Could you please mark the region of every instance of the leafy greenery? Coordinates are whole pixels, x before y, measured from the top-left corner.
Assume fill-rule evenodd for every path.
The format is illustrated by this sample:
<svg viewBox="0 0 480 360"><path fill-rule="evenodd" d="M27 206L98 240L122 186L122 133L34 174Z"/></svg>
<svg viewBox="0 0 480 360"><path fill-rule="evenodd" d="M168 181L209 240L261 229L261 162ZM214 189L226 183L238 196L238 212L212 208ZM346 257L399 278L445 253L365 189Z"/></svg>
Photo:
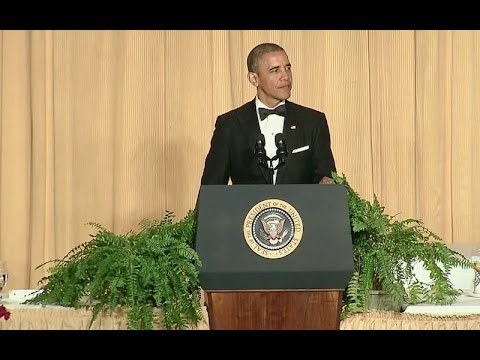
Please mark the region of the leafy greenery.
<svg viewBox="0 0 480 360"><path fill-rule="evenodd" d="M156 321L162 321L166 328L185 328L201 321L200 290L198 275L198 268L201 264L193 245L196 227L196 214L192 209L183 219L174 224L174 214L168 211L162 221L143 221L140 231L117 235L105 229L99 224L91 223L99 232L90 240L74 248L62 260L53 260L39 266L54 263L49 270L50 275L40 280L41 290L29 303L53 304L77 308L84 307L94 310L90 326L102 311L127 310L128 325L129 329L152 329ZM384 290L398 303L411 303L428 302L440 304L453 303L459 294L448 279L452 267L473 268L472 263L460 254L452 250L435 234L426 228L420 220L408 219L400 221L386 213L376 197L371 202L360 197L349 184L345 176L332 173L334 182L345 186L348 195L354 262L354 272L345 292L342 317L369 309L369 298L371 290ZM418 279L413 270L417 263L422 263L430 275L430 281L426 282Z"/></svg>
<svg viewBox="0 0 480 360"><path fill-rule="evenodd" d="M40 267L53 262L53 266L48 269L50 275L40 280L41 290L29 303L53 304L77 308L90 308L93 312L90 327L101 311L127 310L128 329L152 329L156 321L162 321L166 328L185 328L190 324L196 324L201 320L200 291L197 267L202 265L193 246L196 217L194 211L190 211L183 220L173 223L174 214L167 211L162 221L142 221L139 232L130 232L124 235L117 235L95 223L89 223L99 231L88 241L72 249L63 259L50 261L39 266Z"/></svg>
<svg viewBox="0 0 480 360"><path fill-rule="evenodd" d="M354 272L346 290L342 316L345 317L352 313L366 311L369 307L368 301L371 290L382 290L389 294L394 302L398 304L427 302L441 304L452 304L461 292L452 286L449 277L452 267L472 268L471 262L462 255L452 250L434 233L425 227L421 220L409 219L400 221L386 213L375 195L373 202L363 199L350 186L345 176L332 173L335 184L342 184L347 188L351 227L354 263ZM424 268L430 273L430 281L426 282L418 279L413 270L417 263L423 263Z"/></svg>

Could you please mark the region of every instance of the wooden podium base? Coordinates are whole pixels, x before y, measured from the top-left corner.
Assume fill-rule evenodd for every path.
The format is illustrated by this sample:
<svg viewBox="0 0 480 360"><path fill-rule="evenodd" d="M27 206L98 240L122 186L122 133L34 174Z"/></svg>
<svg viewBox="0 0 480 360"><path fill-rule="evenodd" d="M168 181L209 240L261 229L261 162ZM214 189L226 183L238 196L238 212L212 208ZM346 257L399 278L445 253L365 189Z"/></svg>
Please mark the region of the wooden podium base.
<svg viewBox="0 0 480 360"><path fill-rule="evenodd" d="M340 318L343 290L260 290L238 291L206 291L210 330L304 330L338 330L340 326Z"/></svg>

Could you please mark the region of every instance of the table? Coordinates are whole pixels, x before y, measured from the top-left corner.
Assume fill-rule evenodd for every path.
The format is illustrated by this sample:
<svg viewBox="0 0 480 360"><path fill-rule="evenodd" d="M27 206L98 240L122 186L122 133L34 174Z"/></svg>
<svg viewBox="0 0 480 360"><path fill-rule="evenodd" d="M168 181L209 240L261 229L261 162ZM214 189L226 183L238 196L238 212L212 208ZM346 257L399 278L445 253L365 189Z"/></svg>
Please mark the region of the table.
<svg viewBox="0 0 480 360"><path fill-rule="evenodd" d="M456 302L450 305L423 304L407 305L403 313L391 312L372 311L365 313L352 316L341 322L341 329L346 330L364 329L365 330L454 330L480 330L480 298L470 294L463 294L458 297Z"/></svg>
<svg viewBox="0 0 480 360"><path fill-rule="evenodd" d="M480 330L480 314L468 315L436 315L418 314L378 311L371 311L365 313L354 315L342 321L340 329L343 330Z"/></svg>
<svg viewBox="0 0 480 360"><path fill-rule="evenodd" d="M429 304L425 303L413 305L409 305L406 307L404 312L408 314L416 314L439 315L465 315L480 314L480 296L472 293L463 294L458 297L455 303L448 305L443 305Z"/></svg>
<svg viewBox="0 0 480 360"><path fill-rule="evenodd" d="M480 330L480 299L461 296L456 304L448 305L438 305L424 304L408 306L403 313L379 311L374 311L353 315L341 321L340 330ZM58 306L26 305L6 303L7 308L12 314L9 320L0 319L0 330L84 330L89 329L89 324L93 314L90 310L69 308ZM119 312L114 315L100 315L92 325L91 330L127 330L125 314ZM208 316L207 309L203 305L202 310L205 319L193 329L208 330ZM164 329L160 323L154 329Z"/></svg>
<svg viewBox="0 0 480 360"><path fill-rule="evenodd" d="M20 304L17 302L10 302L4 299L0 300L11 314L9 320L0 319L0 330L105 330L127 330L126 314L122 311L118 311L113 314L100 314L89 329L89 325L92 318L92 311L85 309L77 309L59 306ZM189 329L208 330L208 316L206 308L204 306L202 309L204 320L195 327ZM166 329L160 322L153 328L158 329Z"/></svg>

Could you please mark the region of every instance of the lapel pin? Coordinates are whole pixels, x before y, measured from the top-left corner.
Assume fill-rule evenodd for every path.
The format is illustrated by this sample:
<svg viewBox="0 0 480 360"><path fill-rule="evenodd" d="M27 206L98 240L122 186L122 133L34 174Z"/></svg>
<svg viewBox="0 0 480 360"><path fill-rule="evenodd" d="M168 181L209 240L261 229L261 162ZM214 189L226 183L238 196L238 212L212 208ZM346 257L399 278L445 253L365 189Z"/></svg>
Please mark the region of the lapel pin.
<svg viewBox="0 0 480 360"><path fill-rule="evenodd" d="M297 126L293 125L289 128L293 130L297 128L295 127Z"/></svg>

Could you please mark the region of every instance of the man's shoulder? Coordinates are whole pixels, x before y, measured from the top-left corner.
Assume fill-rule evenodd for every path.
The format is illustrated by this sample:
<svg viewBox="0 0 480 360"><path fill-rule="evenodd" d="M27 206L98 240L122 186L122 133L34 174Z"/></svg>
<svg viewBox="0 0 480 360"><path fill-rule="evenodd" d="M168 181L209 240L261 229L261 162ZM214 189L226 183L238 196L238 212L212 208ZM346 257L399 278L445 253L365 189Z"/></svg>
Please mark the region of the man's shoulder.
<svg viewBox="0 0 480 360"><path fill-rule="evenodd" d="M302 105L289 101L288 100L288 104L291 109L297 112L312 116L314 116L319 117L317 116L323 117L325 116L324 112L318 110L313 108Z"/></svg>
<svg viewBox="0 0 480 360"><path fill-rule="evenodd" d="M217 123L224 123L228 121L230 122L235 119L239 119L243 117L245 113L246 114L253 109L254 109L254 103L253 105L251 101L240 106L222 114L218 116L217 121Z"/></svg>
<svg viewBox="0 0 480 360"><path fill-rule="evenodd" d="M241 113L248 111L252 106L252 102L250 101L241 105L238 107L228 111L218 116L221 117L230 117L235 115Z"/></svg>
<svg viewBox="0 0 480 360"><path fill-rule="evenodd" d="M327 119L325 113L315 109L295 103L289 102L287 109L287 116L291 116L295 121L299 122L300 125L306 129L312 130L318 127L323 127L327 124Z"/></svg>

